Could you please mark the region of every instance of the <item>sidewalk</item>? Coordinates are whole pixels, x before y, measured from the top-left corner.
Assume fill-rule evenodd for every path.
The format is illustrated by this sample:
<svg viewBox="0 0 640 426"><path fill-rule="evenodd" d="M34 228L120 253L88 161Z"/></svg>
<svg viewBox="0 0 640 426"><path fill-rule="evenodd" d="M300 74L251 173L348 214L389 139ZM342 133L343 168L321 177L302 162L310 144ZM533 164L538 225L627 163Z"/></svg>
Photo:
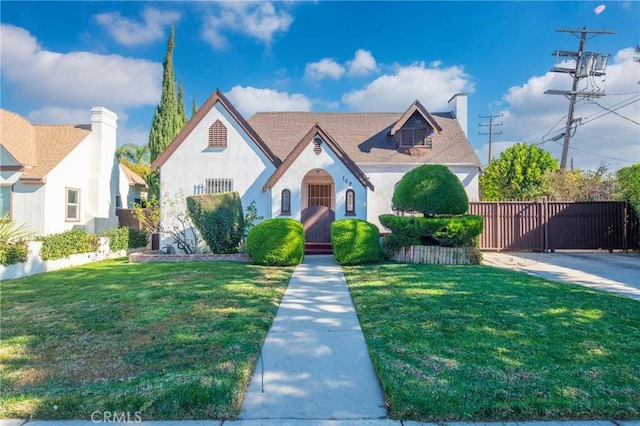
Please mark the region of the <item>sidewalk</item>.
<svg viewBox="0 0 640 426"><path fill-rule="evenodd" d="M333 256L306 256L303 264L297 267L291 279L262 350L262 360L259 360L243 403L242 420L253 419L378 419L387 416L382 391L373 367L355 309L341 269L335 262Z"/></svg>

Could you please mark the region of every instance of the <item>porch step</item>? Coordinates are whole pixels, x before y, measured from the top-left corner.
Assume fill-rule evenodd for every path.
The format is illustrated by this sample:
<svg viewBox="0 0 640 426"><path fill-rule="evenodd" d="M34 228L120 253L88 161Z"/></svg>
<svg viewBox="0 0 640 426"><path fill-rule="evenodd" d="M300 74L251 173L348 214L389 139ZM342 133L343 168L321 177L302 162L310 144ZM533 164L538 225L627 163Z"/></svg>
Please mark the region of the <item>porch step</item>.
<svg viewBox="0 0 640 426"><path fill-rule="evenodd" d="M322 243L310 242L305 244L305 255L316 255L329 254L333 254L333 252L331 243Z"/></svg>

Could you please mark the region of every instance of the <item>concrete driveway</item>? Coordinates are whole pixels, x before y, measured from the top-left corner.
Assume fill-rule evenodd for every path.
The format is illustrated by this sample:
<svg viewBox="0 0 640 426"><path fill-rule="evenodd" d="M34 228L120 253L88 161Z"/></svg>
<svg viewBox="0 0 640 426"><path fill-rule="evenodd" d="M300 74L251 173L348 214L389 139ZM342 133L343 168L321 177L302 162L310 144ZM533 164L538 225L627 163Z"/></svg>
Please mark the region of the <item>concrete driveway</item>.
<svg viewBox="0 0 640 426"><path fill-rule="evenodd" d="M483 263L487 265L521 271L552 280L570 282L596 289L615 293L635 299L640 301L640 255L631 253L585 252L561 252L557 251L553 253L507 252L483 252L484 259Z"/></svg>

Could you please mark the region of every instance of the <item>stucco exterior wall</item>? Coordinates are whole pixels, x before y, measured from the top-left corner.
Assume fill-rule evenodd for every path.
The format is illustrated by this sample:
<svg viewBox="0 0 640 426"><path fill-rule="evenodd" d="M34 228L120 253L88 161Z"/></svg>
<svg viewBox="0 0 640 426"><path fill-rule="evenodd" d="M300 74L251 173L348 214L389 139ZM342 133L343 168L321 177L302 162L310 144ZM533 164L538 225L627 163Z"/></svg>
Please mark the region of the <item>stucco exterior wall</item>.
<svg viewBox="0 0 640 426"><path fill-rule="evenodd" d="M374 164L361 164L361 168L369 178L374 186L375 191L368 191L368 208L367 221L371 222L379 227L381 231L385 231L378 219L379 215L393 213L391 200L395 186L402 178L404 174L421 164L394 165ZM478 184L479 168L476 166L448 166L451 171L459 178L465 189L469 200L477 200L479 192Z"/></svg>
<svg viewBox="0 0 640 426"><path fill-rule="evenodd" d="M161 168L161 184L162 198L173 197L181 190L185 197L196 194L198 186L204 184L206 179L225 178L233 178L233 190L239 192L244 210L252 201L256 202L257 214L269 219L271 213L269 194L262 191L262 187L276 168L228 113L225 108L218 103L202 120L170 157ZM208 148L209 128L218 118L227 128L227 148ZM162 247L171 242L167 237L161 243Z"/></svg>
<svg viewBox="0 0 640 426"><path fill-rule="evenodd" d="M322 150L319 155L314 153L314 145L311 141L297 158L295 162L276 183L272 189L271 217L281 217L281 191L287 189L291 191L291 215L285 216L300 220L300 211L306 206L304 199L307 190L302 186L306 175L311 171L311 180L316 170L322 170L327 172L333 180L334 190L334 206L336 220L347 218L353 218L366 219L367 215L366 189L337 156L324 142L321 146ZM345 216L345 198L347 189L355 190L355 216Z"/></svg>

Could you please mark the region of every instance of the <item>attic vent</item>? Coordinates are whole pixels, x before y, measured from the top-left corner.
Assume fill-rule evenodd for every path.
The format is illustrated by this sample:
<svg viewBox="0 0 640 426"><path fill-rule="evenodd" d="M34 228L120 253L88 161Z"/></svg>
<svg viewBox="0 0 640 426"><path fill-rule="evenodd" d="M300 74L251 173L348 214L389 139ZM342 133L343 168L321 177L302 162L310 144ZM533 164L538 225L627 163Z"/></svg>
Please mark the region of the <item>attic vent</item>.
<svg viewBox="0 0 640 426"><path fill-rule="evenodd" d="M322 144L322 139L319 137L315 137L313 143L314 141L314 149L313 149L315 154L318 155L322 152L322 149L320 145Z"/></svg>
<svg viewBox="0 0 640 426"><path fill-rule="evenodd" d="M223 123L219 120L217 120L209 127L209 136L208 147L213 148L227 148L227 130Z"/></svg>

